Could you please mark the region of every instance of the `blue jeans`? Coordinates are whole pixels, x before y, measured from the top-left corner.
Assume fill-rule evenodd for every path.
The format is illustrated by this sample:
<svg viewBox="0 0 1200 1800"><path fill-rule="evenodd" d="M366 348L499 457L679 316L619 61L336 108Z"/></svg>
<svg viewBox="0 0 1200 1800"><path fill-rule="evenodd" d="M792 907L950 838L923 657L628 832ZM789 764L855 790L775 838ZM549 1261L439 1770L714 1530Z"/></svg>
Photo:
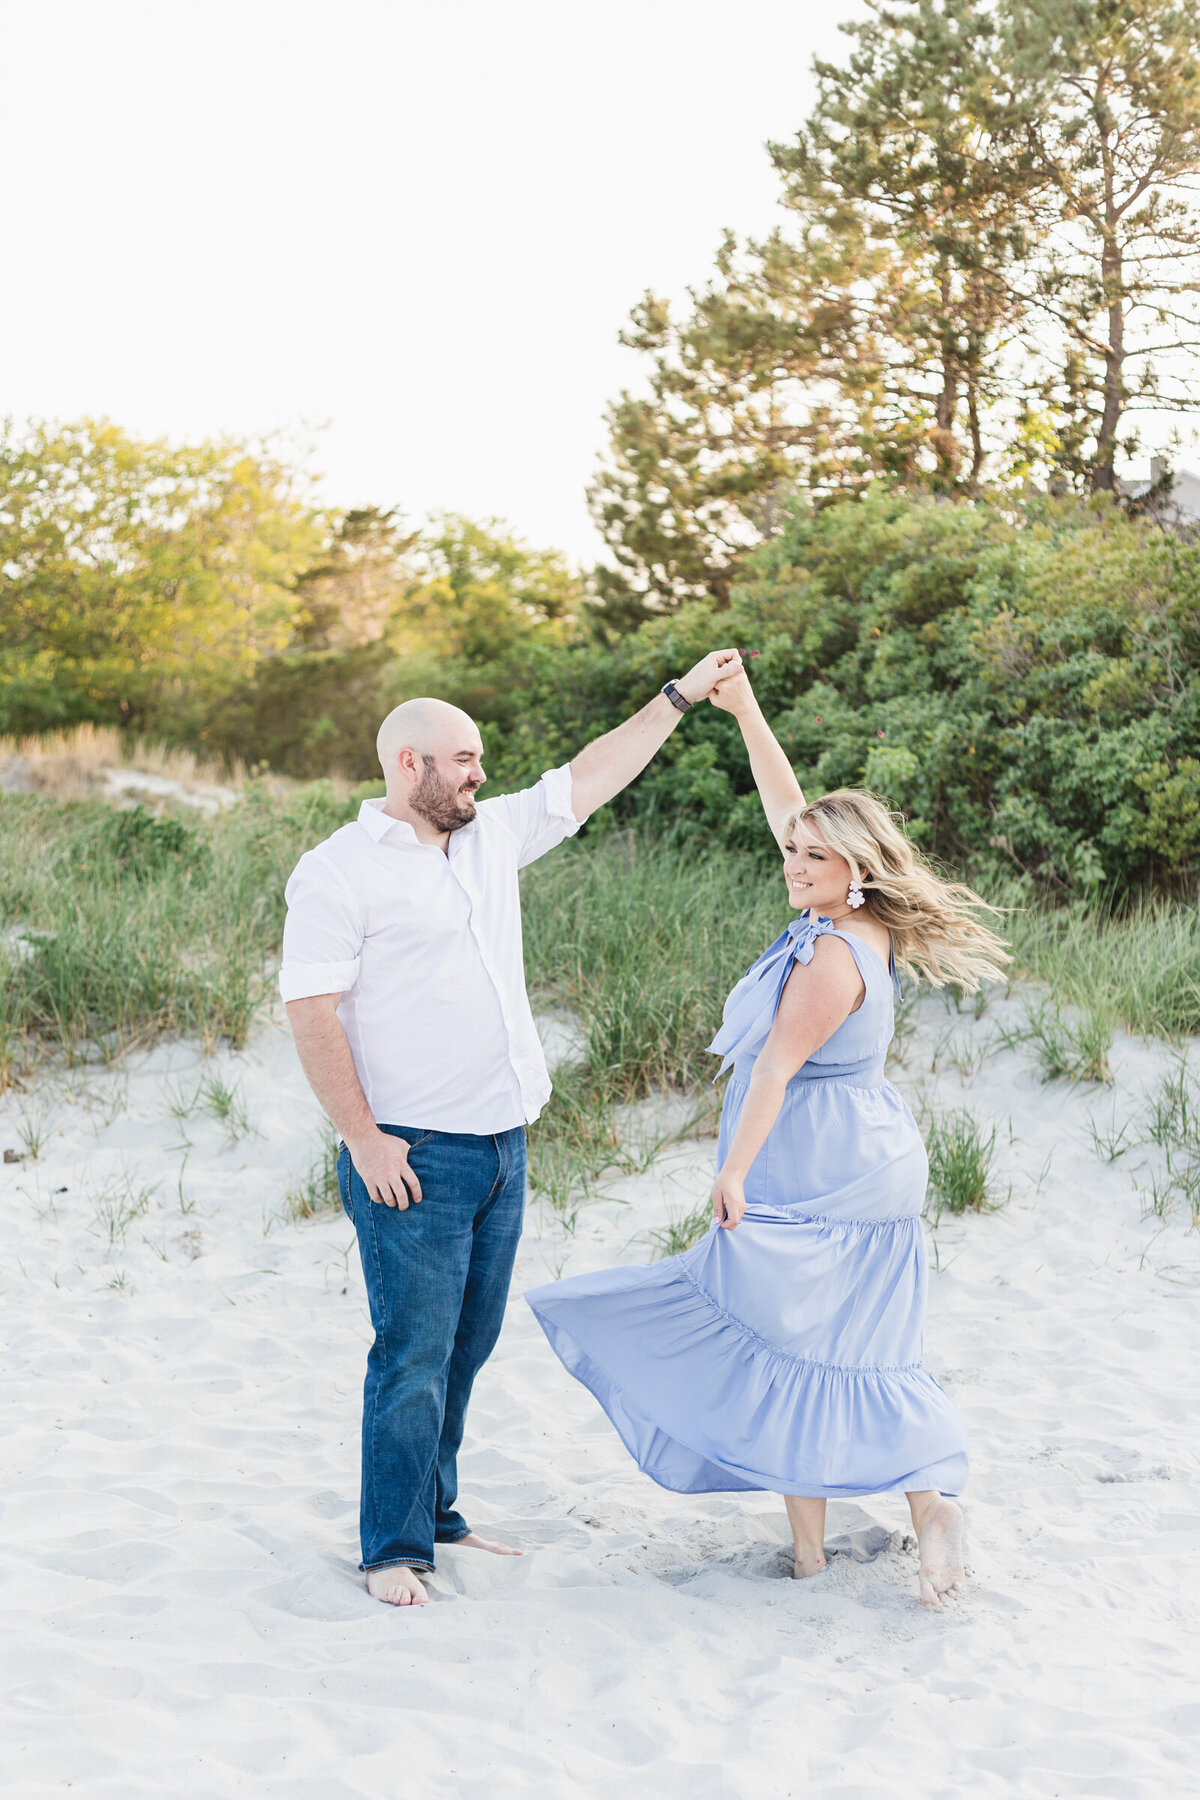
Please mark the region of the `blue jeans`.
<svg viewBox="0 0 1200 1800"><path fill-rule="evenodd" d="M526 1165L524 1127L491 1136L442 1132L385 1124L379 1129L408 1139L410 1163L420 1183L424 1199L402 1211L371 1200L344 1144L338 1158L339 1189L345 1210L355 1225L374 1332L364 1387L360 1527L363 1570L401 1563L432 1571L435 1543L454 1543L471 1529L456 1508L457 1462L473 1380L499 1337L523 1217Z"/></svg>

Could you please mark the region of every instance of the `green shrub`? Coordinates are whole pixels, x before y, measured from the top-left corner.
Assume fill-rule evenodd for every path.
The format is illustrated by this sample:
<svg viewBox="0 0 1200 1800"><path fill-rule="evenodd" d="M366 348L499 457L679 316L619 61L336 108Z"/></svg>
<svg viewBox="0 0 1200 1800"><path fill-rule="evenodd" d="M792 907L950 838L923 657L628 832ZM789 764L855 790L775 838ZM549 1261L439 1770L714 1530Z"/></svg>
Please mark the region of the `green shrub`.
<svg viewBox="0 0 1200 1800"><path fill-rule="evenodd" d="M102 838L117 870L141 878L160 873L175 859L190 870L194 878L206 876L211 868L211 854L208 845L178 819L157 814L140 805L114 812L107 824Z"/></svg>

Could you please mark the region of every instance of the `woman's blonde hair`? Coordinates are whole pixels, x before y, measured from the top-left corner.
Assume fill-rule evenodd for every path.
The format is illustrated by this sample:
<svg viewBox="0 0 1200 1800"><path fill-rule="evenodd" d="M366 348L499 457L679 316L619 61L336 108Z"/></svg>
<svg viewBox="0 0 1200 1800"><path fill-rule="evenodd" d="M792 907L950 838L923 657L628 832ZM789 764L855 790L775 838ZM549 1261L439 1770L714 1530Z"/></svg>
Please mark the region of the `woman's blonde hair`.
<svg viewBox="0 0 1200 1800"><path fill-rule="evenodd" d="M977 915L1000 912L967 886L941 878L907 837L903 816L890 810L883 800L867 790L840 789L797 809L787 822L789 838L801 820L811 824L828 845L849 863L853 879L861 883L865 910L890 931L897 963L936 986L952 983L970 993L984 980L1005 980L1003 965L1011 960L1004 942Z"/></svg>

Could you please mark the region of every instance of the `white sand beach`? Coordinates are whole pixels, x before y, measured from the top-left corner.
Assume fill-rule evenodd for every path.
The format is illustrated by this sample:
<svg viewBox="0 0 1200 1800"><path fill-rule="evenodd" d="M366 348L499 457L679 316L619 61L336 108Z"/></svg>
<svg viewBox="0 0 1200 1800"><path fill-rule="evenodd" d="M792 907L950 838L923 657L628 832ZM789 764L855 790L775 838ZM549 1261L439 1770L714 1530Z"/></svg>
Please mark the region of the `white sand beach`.
<svg viewBox="0 0 1200 1800"><path fill-rule="evenodd" d="M592 1399L562 1371L519 1295L552 1275L655 1254L648 1234L704 1196L714 1167L711 1140L667 1148L645 1174L605 1182L570 1228L533 1200L502 1342L477 1387L461 1469L464 1505L473 1523L525 1547L520 1562L460 1549L444 1555L430 1608L400 1611L369 1600L356 1570L358 1400L368 1329L352 1230L341 1215L291 1222L283 1196L310 1160L320 1123L281 1021L261 1026L244 1055L169 1043L108 1068L49 1069L0 1100L0 1147L27 1154L0 1170L4 1225L3 1310L10 1401L3 1451L4 1770L9 1800L76 1794L124 1800L526 1795L781 1800L786 1796L1161 1800L1200 1793L1200 1525L1195 1423L1200 1412L1200 1239L1184 1209L1154 1215L1144 1188L1162 1153L1142 1145L1106 1164L1092 1139L1137 1118L1173 1058L1168 1046L1118 1039L1112 1088L1042 1085L1023 1051L975 1054L1022 1002L1010 997L976 1020L926 1000L895 1076L909 1094L998 1123L1001 1209L942 1221L935 1235L926 1360L966 1417L972 1437L967 1592L956 1608L923 1612L902 1496L830 1506L831 1568L808 1584L789 1580L783 1510L773 1495L674 1497L639 1476ZM226 1126L214 1116L213 1076L236 1091ZM175 1117L208 1081L210 1108Z"/></svg>

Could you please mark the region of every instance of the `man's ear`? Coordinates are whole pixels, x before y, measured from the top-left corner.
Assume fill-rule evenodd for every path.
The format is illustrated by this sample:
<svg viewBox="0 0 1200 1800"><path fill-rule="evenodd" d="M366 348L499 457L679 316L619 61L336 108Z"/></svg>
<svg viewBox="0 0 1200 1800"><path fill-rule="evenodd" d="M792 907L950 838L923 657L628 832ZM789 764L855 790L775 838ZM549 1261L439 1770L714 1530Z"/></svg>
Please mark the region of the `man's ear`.
<svg viewBox="0 0 1200 1800"><path fill-rule="evenodd" d="M419 783L423 770L422 760L420 754L409 748L404 748L397 754L397 766L402 778L410 784L414 786Z"/></svg>

